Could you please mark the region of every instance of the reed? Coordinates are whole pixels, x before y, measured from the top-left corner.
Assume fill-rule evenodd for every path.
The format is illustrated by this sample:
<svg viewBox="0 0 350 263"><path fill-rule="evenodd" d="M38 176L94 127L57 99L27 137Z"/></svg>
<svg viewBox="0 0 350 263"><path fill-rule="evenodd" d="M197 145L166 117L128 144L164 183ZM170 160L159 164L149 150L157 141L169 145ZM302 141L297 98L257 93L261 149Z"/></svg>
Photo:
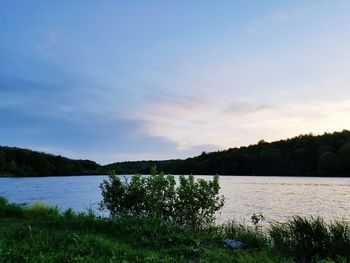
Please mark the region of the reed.
<svg viewBox="0 0 350 263"><path fill-rule="evenodd" d="M269 233L274 247L285 255L292 257L299 262L316 262L325 259L330 259L336 262L348 262L350 259L350 228L348 222L330 222L328 223L320 217L315 218L313 217L308 218L296 216L285 223L275 223L270 226Z"/></svg>

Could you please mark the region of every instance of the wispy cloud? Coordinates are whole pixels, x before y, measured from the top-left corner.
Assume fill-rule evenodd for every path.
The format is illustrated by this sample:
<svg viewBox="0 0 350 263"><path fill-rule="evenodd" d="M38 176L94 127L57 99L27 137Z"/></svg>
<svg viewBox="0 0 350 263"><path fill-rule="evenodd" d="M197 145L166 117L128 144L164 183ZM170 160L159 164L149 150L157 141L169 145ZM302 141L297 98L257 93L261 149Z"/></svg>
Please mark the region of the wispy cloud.
<svg viewBox="0 0 350 263"><path fill-rule="evenodd" d="M190 107L181 109L188 114L179 114L179 109L175 107L171 108L168 104L165 112L164 108L157 114L154 113L145 120L147 124L144 128L146 133L153 136L158 136L174 142L180 150L197 145L208 143L215 145L219 148L225 148L254 143L261 139L271 140L293 136L298 134L311 132L320 133L327 131L341 130L347 128L345 124L350 122L350 100L343 101L318 103L288 104L277 105L273 107L250 104L249 107L245 104L232 107L232 103L228 107L230 114L221 110L220 106L210 105L194 110ZM203 122L198 122L198 120L203 120Z"/></svg>
<svg viewBox="0 0 350 263"><path fill-rule="evenodd" d="M51 29L45 29L43 33L41 34L43 35L41 40L37 43L35 44L34 49L41 55L47 58L54 54L55 50L59 45L59 38L60 40L59 34L55 31Z"/></svg>
<svg viewBox="0 0 350 263"><path fill-rule="evenodd" d="M273 3L258 1L253 5L243 2L226 2L226 6L212 3L187 6L177 0L172 9L164 2L153 5L134 5L127 2L115 5L84 4L79 0L67 5L39 3L12 3L1 4L0 29L2 39L0 45L0 136L3 144L31 147L74 157L90 158L103 162L132 159L161 159L191 156L200 152L254 143L261 139L270 140L293 136L300 133L329 131L349 128L349 87L350 49L348 3L340 2L318 1L306 4L300 1ZM220 19L210 16L220 13Z"/></svg>
<svg viewBox="0 0 350 263"><path fill-rule="evenodd" d="M255 105L251 103L245 102L235 102L230 104L222 111L230 114L239 115L255 115L265 113L269 111L273 110L273 107L269 105L263 105L265 104L259 105Z"/></svg>
<svg viewBox="0 0 350 263"><path fill-rule="evenodd" d="M295 10L291 11L279 11L266 16L256 20L256 21L252 22L250 26L248 31L253 31L260 32L268 29L277 25L280 25L285 23L290 20L298 18L302 13L302 10Z"/></svg>

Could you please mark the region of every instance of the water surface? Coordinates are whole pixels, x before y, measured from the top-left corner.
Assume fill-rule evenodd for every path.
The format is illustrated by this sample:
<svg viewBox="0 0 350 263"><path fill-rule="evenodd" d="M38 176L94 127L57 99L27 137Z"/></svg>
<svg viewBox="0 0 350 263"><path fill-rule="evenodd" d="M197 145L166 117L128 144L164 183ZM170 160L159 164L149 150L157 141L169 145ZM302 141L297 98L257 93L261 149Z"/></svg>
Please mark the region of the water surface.
<svg viewBox="0 0 350 263"><path fill-rule="evenodd" d="M219 219L220 223L232 219L249 222L251 214L261 212L266 217L268 222L273 220L282 221L294 215L309 216L321 216L330 220L350 220L350 178L321 178L299 177L268 177L246 176L220 176L221 192L226 198L225 205ZM52 205L56 205L63 210L71 208L77 211L85 211L89 208L96 210L101 199L101 193L99 185L106 176L73 176L69 177L50 177L28 178L0 178L0 195L12 202L30 204L39 201ZM209 178L211 177L199 176L201 178Z"/></svg>

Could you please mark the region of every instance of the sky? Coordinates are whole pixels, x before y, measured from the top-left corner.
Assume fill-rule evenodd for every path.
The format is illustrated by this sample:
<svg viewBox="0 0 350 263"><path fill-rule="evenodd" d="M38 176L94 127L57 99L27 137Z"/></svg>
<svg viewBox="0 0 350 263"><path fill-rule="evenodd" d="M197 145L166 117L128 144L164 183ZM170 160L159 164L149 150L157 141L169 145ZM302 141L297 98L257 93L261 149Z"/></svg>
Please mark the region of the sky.
<svg viewBox="0 0 350 263"><path fill-rule="evenodd" d="M350 128L350 0L291 0L287 1L267 0L216 1L196 0L157 1L67 0L54 1L38 0L0 0L0 145L23 147L79 159L91 159L103 164L119 161L182 158L198 155L203 151L214 151L256 143L260 140L271 141L308 133L321 134Z"/></svg>

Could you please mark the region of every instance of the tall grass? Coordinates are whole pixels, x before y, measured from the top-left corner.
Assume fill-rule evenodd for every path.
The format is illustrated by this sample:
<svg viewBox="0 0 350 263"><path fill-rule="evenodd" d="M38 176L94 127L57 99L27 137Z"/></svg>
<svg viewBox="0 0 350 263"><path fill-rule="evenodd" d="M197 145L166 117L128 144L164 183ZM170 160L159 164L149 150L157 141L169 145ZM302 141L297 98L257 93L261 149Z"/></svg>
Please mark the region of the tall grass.
<svg viewBox="0 0 350 263"><path fill-rule="evenodd" d="M273 243L274 247L286 255L293 257L299 262L316 262L323 259L330 259L339 262L349 262L350 258L350 228L348 223L344 222L332 222L328 223L319 217L315 218L305 218L297 216L284 223L276 223L272 224L269 233Z"/></svg>
<svg viewBox="0 0 350 263"><path fill-rule="evenodd" d="M222 225L217 227L217 228L221 229L222 232L220 236L224 239L233 239L243 241L247 247L254 249L259 250L265 249L271 247L270 239L266 232L260 230L254 227L243 224L238 223L234 221L230 221Z"/></svg>

